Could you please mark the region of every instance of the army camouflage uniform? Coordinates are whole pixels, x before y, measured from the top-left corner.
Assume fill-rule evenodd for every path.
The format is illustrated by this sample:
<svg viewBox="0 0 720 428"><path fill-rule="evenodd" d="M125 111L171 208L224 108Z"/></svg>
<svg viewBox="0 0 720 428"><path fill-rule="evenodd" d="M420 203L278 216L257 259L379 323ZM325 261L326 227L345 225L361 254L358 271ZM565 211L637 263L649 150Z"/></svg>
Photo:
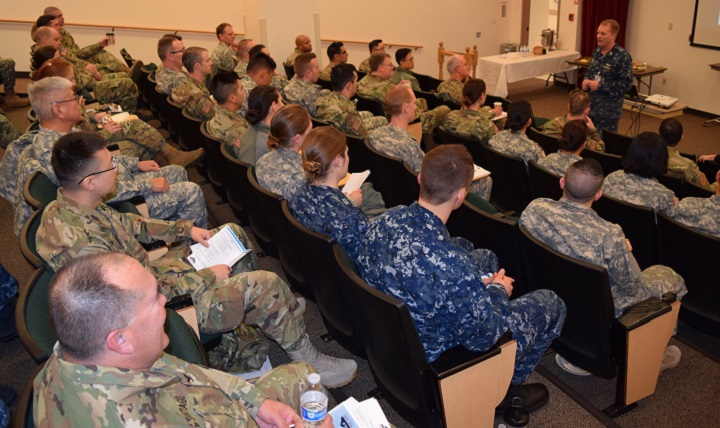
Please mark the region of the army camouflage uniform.
<svg viewBox="0 0 720 428"><path fill-rule="evenodd" d="M416 91L420 91L421 89L418 81L416 77L412 73L412 71L401 67L397 67L394 71L393 76L388 80L394 85L401 83L403 80L411 82L412 89Z"/></svg>
<svg viewBox="0 0 720 428"><path fill-rule="evenodd" d="M238 75L241 79L246 76L247 76L247 67L248 63L239 60L237 64L234 69L234 70Z"/></svg>
<svg viewBox="0 0 720 428"><path fill-rule="evenodd" d="M240 78L240 84L242 85L245 92L245 96L241 108L237 113L244 117L247 113L249 102L249 97L250 93L254 88L258 86L256 82L248 75L244 75L244 76Z"/></svg>
<svg viewBox="0 0 720 428"><path fill-rule="evenodd" d="M58 343L53 353L33 382L33 418L38 427L71 426L179 426L198 427L213 426L257 427L256 418L260 406L266 398L283 402L297 411L300 406L300 396L307 386L306 379L315 370L306 363L294 363L278 367L251 383L233 375L202 367L163 353L147 371L134 370L103 366L74 364L64 359Z"/></svg>
<svg viewBox="0 0 720 428"><path fill-rule="evenodd" d="M256 271L256 259L252 251L236 264L229 279L219 282L210 268L197 271L185 261L190 251L190 240L186 239L157 260L150 261L140 242L148 243L160 239L170 242L191 237L192 220L166 221L140 217L133 214L121 214L104 204L95 209L84 206L63 197L61 188L56 200L46 207L36 236L37 252L54 271L75 257L108 252L120 252L136 259L157 278L159 291L169 299L190 292L197 312L197 319L200 330L207 333L227 332L236 328L241 322L257 326L286 350L296 345L304 334L305 326L300 306L287 286L274 272ZM252 249L252 245L242 229L236 225L228 224L246 248ZM223 226L212 231L218 232Z"/></svg>
<svg viewBox="0 0 720 428"><path fill-rule="evenodd" d="M681 200L670 212L670 216L679 222L707 234L720 238L720 195L715 194L707 198L688 197Z"/></svg>
<svg viewBox="0 0 720 428"><path fill-rule="evenodd" d="M185 80L180 83L172 90L171 95L172 100L181 105L186 112L192 117L203 122L209 120L215 115L216 103L209 91L202 82L199 82L188 75Z"/></svg>
<svg viewBox="0 0 720 428"><path fill-rule="evenodd" d="M439 84L436 90L436 95L441 101L454 103L461 106L463 98L462 92L464 83L454 79L450 78Z"/></svg>
<svg viewBox="0 0 720 428"><path fill-rule="evenodd" d="M486 351L509 329L518 345L512 385L523 383L531 373L551 343L561 332L566 312L564 303L552 291L542 290L529 293L510 301L503 286L499 284L484 285L481 275L498 271L498 259L491 251L482 249L474 250L470 242L462 238L451 238L440 218L416 203L408 207L394 207L371 223L359 260L359 269L364 279L375 288L405 302L409 309L429 361L434 361L445 351L459 345L471 350Z"/></svg>
<svg viewBox="0 0 720 428"><path fill-rule="evenodd" d="M14 89L16 81L15 76L15 61L10 58L0 58L0 82L4 87L6 91Z"/></svg>
<svg viewBox="0 0 720 428"><path fill-rule="evenodd" d="M427 100L420 98L415 101L417 107L414 119L420 119L422 123L422 133L430 133L438 126L442 124L445 118L450 111L449 107L445 106L440 106L432 110L428 111ZM388 79L383 79L375 75L368 74L358 82L358 95L381 102L384 105L386 95L388 90L394 86Z"/></svg>
<svg viewBox="0 0 720 428"><path fill-rule="evenodd" d="M559 116L542 125L542 133L553 136L559 139L562 135L562 129L567 124L568 120L566 116ZM598 133L597 129L588 127L588 135L585 146L587 149L601 152L605 152L605 145Z"/></svg>
<svg viewBox="0 0 720 428"><path fill-rule="evenodd" d="M288 56L284 64L288 66L289 67L294 67L295 61L297 57L298 56L304 53L303 51L297 48L295 48L292 53Z"/></svg>
<svg viewBox="0 0 720 428"><path fill-rule="evenodd" d="M22 134L12 123L5 115L0 109L0 147L6 149L10 143L21 136Z"/></svg>
<svg viewBox="0 0 720 428"><path fill-rule="evenodd" d="M211 136L218 139L237 157L237 151L240 146L240 139L243 134L250 126L246 119L235 112L229 110L221 105L217 105L215 114L212 119L207 122L206 129Z"/></svg>
<svg viewBox="0 0 720 428"><path fill-rule="evenodd" d="M24 183L20 183L18 171L21 165L25 165L30 160L32 160L30 155L31 151L25 154L26 149L31 145L34 137L39 131L32 131L23 135L9 144L4 155L0 161L0 196L8 202L14 211L13 231L18 236L25 220L33 213L32 208L28 205L23 196L22 189Z"/></svg>
<svg viewBox="0 0 720 428"><path fill-rule="evenodd" d="M636 260L629 249L629 245L620 226L609 222L599 217L595 211L563 197L558 201L542 198L536 199L529 204L520 217L520 225L526 227L531 234L552 248L566 255L607 269L614 303L616 317L621 316L626 309L652 296L661 298L665 293L674 292L680 300L687 292L684 279L669 267L658 265L652 266L641 272Z"/></svg>
<svg viewBox="0 0 720 428"><path fill-rule="evenodd" d="M164 94L170 95L173 89L186 79L188 76L184 70L179 71L167 68L166 68L161 65L155 72L155 79L157 83L157 89Z"/></svg>
<svg viewBox="0 0 720 428"><path fill-rule="evenodd" d="M294 77L284 89L284 96L287 101L292 104L298 104L305 108L312 117L315 117L317 113L317 104L319 99L330 94L330 90L323 89L318 85Z"/></svg>
<svg viewBox="0 0 720 428"><path fill-rule="evenodd" d="M108 52L98 43L93 44L81 49L76 43L72 35L64 28L59 31L62 36L61 45L79 57L95 64L99 65L98 69L102 68L106 69L110 72L129 72L128 68L124 63Z"/></svg>
<svg viewBox="0 0 720 428"><path fill-rule="evenodd" d="M210 59L214 65L227 70L232 70L236 67L235 53L230 46L222 42L219 42L217 47L213 51Z"/></svg>
<svg viewBox="0 0 720 428"><path fill-rule="evenodd" d="M237 148L233 145L233 151L236 157L240 160L254 166L258 159L270 151L267 145L267 141L270 131L270 126L262 122L258 122L257 124L250 126L240 138L239 145Z"/></svg>
<svg viewBox="0 0 720 428"><path fill-rule="evenodd" d="M718 186L717 182L711 185L703 172L701 172L697 164L692 160L682 156L676 147L672 147L668 146L668 152L669 156L668 163L668 174L674 176L684 178L693 183L715 192Z"/></svg>
<svg viewBox="0 0 720 428"><path fill-rule="evenodd" d="M560 151L556 153L552 153L537 161L538 165L547 170L561 176L564 176L569 166L583 158L579 156L571 153L564 153Z"/></svg>
<svg viewBox="0 0 720 428"><path fill-rule="evenodd" d="M370 66L369 63L371 56L361 62L358 68L358 71L368 74L371 72Z"/></svg>
<svg viewBox="0 0 720 428"><path fill-rule="evenodd" d="M332 70L336 64L335 64L331 62L324 67L319 76L319 80L320 79L327 81L331 81L331 74Z"/></svg>
<svg viewBox="0 0 720 428"><path fill-rule="evenodd" d="M121 129L113 134L104 129L98 132L110 142L118 144L121 154L125 156L136 157L142 160L152 160L166 143L165 139L162 136L157 130L145 122L139 119L130 119L124 121L119 124ZM86 122L85 126L89 125L96 130L98 128Z"/></svg>
<svg viewBox="0 0 720 428"><path fill-rule="evenodd" d="M277 89L281 96L284 92L284 88L289 84L289 80L285 77L281 75L277 74L274 74L271 79L271 81L270 85L276 89Z"/></svg>
<svg viewBox="0 0 720 428"><path fill-rule="evenodd" d="M348 255L356 264L364 236L370 224L368 217L345 196L341 190L322 185L314 185L305 181L298 189L289 201L289 207L294 217L301 223L314 231L334 237Z"/></svg>
<svg viewBox="0 0 720 428"><path fill-rule="evenodd" d="M508 129L500 132L492 137L489 141L489 146L498 151L507 155L523 159L526 165L531 160L538 161L544 157L543 149L538 144L531 140L527 136L524 132L517 132Z"/></svg>
<svg viewBox="0 0 720 428"><path fill-rule="evenodd" d="M416 174L419 174L424 154L417 140L406 130L390 124L389 125L370 131L368 140L375 149L384 154L400 159L408 164ZM488 177L480 180L473 181L470 187L470 192L474 193L487 201L490 197L492 186L492 178Z"/></svg>
<svg viewBox="0 0 720 428"><path fill-rule="evenodd" d="M616 132L623 107L624 95L631 87L633 82L632 59L629 53L622 47L615 45L607 54L603 55L600 46L596 48L592 55L592 59L586 72L585 79L594 80L596 76L600 76L601 80L597 90L589 93L591 101L591 110L589 115L596 127L601 133L604 128Z"/></svg>
<svg viewBox="0 0 720 428"><path fill-rule="evenodd" d="M316 119L329 123L349 135L364 138L368 136L368 131L388 124L386 117L374 116L369 112L359 112L354 102L348 99L343 95L337 92L332 92L326 96L321 98L317 102L317 114Z"/></svg>
<svg viewBox="0 0 720 428"><path fill-rule="evenodd" d="M663 186L656 178L644 178L637 175L620 170L607 175L605 179L602 187L604 194L623 201L633 204L653 208L656 212L660 211L664 213L668 214L676 203L677 199L673 191Z"/></svg>
<svg viewBox="0 0 720 428"><path fill-rule="evenodd" d="M475 138L482 142L488 142L495 134L495 127L492 121L481 111L476 111L467 109L451 111L445 118L442 128L446 131L450 133L469 138Z"/></svg>

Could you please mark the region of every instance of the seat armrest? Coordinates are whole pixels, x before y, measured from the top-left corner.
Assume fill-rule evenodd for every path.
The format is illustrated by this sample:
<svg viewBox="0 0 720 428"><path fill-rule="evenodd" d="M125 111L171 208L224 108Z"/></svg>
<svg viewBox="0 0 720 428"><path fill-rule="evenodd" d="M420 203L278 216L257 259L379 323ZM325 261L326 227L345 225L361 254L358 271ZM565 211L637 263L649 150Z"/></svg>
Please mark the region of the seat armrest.
<svg viewBox="0 0 720 428"><path fill-rule="evenodd" d="M615 322L616 326L623 331L630 331L648 323L654 319L662 315L671 311L670 305L662 299L655 297L651 297L644 301L638 303L627 309Z"/></svg>
<svg viewBox="0 0 720 428"><path fill-rule="evenodd" d="M445 378L498 355L501 351L500 346L512 340L512 332L508 330L491 348L484 352L471 351L461 346L455 347L445 351L435 362L428 364L439 379Z"/></svg>

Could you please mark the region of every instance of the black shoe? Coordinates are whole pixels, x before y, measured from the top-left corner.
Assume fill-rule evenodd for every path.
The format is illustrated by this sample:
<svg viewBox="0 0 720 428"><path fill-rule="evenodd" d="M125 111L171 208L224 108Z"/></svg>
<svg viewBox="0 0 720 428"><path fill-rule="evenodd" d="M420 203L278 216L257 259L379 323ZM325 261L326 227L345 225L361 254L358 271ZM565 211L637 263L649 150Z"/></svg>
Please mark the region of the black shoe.
<svg viewBox="0 0 720 428"><path fill-rule="evenodd" d="M496 414L500 414L512 406L513 398L519 397L522 407L529 412L539 409L546 404L549 398L549 393L547 387L540 383L533 383L535 384L515 385L511 385L504 399L496 408Z"/></svg>

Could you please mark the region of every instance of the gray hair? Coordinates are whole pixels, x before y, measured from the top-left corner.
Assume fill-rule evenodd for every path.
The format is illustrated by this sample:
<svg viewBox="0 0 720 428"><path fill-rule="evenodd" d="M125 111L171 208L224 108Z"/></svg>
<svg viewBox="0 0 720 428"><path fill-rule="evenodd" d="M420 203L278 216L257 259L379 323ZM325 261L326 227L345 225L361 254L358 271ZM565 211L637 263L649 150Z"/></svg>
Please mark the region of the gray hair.
<svg viewBox="0 0 720 428"><path fill-rule="evenodd" d="M73 83L62 77L55 76L44 78L35 82L30 83L27 89L28 94L33 110L41 123L42 122L52 119L53 115L51 102L60 101L57 99L58 93L65 90L73 87Z"/></svg>
<svg viewBox="0 0 720 428"><path fill-rule="evenodd" d="M457 55L455 55L451 56L447 63L447 72L451 74L455 72L455 68L457 67L459 62L463 59L464 59L464 56L455 54Z"/></svg>

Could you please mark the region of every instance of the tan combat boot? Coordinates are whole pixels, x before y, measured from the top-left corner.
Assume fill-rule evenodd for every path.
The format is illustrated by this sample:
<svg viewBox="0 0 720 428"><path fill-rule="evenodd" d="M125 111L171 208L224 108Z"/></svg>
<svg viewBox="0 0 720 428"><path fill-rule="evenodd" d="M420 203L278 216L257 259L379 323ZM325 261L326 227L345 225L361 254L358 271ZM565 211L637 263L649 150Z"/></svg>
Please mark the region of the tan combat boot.
<svg viewBox="0 0 720 428"><path fill-rule="evenodd" d="M196 150L187 152L178 150L169 144L166 143L162 145L160 152L167 160L170 165L178 165L184 167L192 166L204 158L205 154L204 149L201 148Z"/></svg>
<svg viewBox="0 0 720 428"><path fill-rule="evenodd" d="M288 356L294 361L302 361L311 365L317 370L321 377L323 385L327 388L338 388L348 384L356 377L357 371L357 363L351 359L340 359L331 357L324 354L320 353L310 341L309 336L305 333L295 345L291 348L296 350L287 350Z"/></svg>

